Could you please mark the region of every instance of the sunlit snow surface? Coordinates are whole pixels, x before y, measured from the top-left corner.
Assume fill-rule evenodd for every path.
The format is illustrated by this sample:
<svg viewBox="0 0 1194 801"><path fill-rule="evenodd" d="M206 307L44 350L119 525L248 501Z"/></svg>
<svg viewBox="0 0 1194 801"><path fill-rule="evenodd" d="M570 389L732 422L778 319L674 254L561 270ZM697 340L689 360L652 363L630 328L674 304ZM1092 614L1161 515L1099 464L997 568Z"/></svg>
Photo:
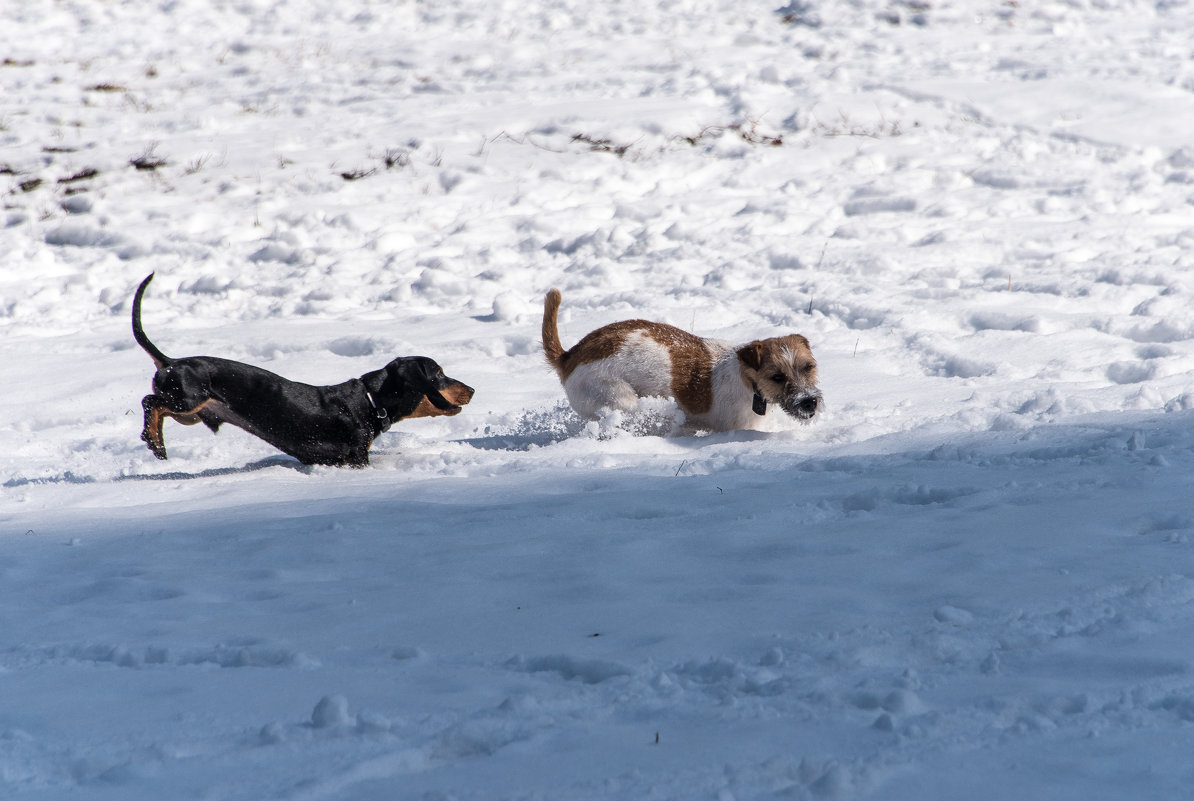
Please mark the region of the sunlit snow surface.
<svg viewBox="0 0 1194 801"><path fill-rule="evenodd" d="M1190 2L728 2L108 2L13 3L3 12L0 93L0 796L22 799L417 799L585 801L663 799L1187 799L1194 775L1194 76ZM151 271L144 328L166 354L239 358L307 383L338 383L406 354L428 354L478 392L461 416L400 423L376 442L368 470L306 468L239 430L166 425L169 461L157 462L138 438L152 364L128 331L132 289ZM554 285L564 292L560 328L566 346L603 322L643 316L731 342L798 331L809 338L820 365L826 410L807 427L768 416L765 432L669 437L674 407L646 400L640 413L590 424L574 417L538 346L542 295Z"/></svg>

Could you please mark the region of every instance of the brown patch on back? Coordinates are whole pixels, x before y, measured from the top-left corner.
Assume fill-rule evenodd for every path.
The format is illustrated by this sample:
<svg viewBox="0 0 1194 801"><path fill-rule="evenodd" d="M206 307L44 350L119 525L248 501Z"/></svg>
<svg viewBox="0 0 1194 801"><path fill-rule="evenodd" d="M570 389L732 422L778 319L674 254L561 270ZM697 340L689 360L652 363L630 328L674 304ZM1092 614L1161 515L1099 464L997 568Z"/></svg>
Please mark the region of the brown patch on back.
<svg viewBox="0 0 1194 801"><path fill-rule="evenodd" d="M674 398L691 413L700 414L708 412L713 403L712 380L712 358L707 346L702 338L668 324L636 319L613 323L594 330L581 339L574 347L561 355L558 367L562 380L566 380L577 367L611 357L620 350L631 335L640 333L663 346L669 353L671 365L671 387Z"/></svg>
<svg viewBox="0 0 1194 801"><path fill-rule="evenodd" d="M594 330L585 336L574 346L560 355L557 368L562 381L566 380L577 367L610 357L620 349L628 336L653 324L643 320L629 320L610 324Z"/></svg>
<svg viewBox="0 0 1194 801"><path fill-rule="evenodd" d="M667 347L671 358L671 381L674 397L685 410L693 414L705 414L711 410L713 402L713 387L712 378L713 360L708 347L703 339L677 328L661 324L652 324L656 327L648 333L651 338Z"/></svg>
<svg viewBox="0 0 1194 801"><path fill-rule="evenodd" d="M559 339L557 320L561 299L560 290L554 289L547 293L542 327L542 338L545 356L564 383L579 366L611 358L621 349L632 334L641 333L664 347L670 355L672 394L679 404L691 413L704 415L713 407L712 374L712 357L708 347L702 338L671 325L638 319L616 322L596 329L585 336L570 349L565 351Z"/></svg>

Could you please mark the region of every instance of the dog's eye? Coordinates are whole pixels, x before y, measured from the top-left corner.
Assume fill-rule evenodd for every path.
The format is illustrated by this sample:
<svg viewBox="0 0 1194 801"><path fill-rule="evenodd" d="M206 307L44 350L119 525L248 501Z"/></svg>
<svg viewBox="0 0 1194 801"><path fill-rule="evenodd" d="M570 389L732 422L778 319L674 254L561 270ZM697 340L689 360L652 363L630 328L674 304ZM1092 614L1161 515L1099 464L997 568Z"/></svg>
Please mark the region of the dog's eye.
<svg viewBox="0 0 1194 801"><path fill-rule="evenodd" d="M781 373L775 373L771 378L771 380L777 383L783 383L786 381L786 377Z"/></svg>

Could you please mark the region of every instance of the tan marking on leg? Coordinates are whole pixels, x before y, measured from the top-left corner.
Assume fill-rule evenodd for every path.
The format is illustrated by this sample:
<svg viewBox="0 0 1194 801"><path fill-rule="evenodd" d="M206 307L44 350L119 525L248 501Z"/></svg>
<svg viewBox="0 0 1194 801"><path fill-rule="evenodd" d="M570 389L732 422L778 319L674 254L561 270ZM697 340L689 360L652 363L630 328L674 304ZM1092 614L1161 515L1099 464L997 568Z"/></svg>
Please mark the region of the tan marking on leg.
<svg viewBox="0 0 1194 801"><path fill-rule="evenodd" d="M162 433L163 419L161 407L157 405L149 406L142 402L145 409L144 424L141 437L151 451L158 459L167 459Z"/></svg>
<svg viewBox="0 0 1194 801"><path fill-rule="evenodd" d="M162 411L163 416L169 417L184 425L196 425L202 421L199 415L200 411L211 402L211 399L206 399L193 409L187 412L174 412L168 409Z"/></svg>
<svg viewBox="0 0 1194 801"><path fill-rule="evenodd" d="M211 400L207 399L193 409L188 412L175 412L157 402L145 408L145 418L143 430L141 437L157 458L167 459L164 442L163 429L164 422L167 417L174 419L185 425L194 425L202 421L198 414Z"/></svg>

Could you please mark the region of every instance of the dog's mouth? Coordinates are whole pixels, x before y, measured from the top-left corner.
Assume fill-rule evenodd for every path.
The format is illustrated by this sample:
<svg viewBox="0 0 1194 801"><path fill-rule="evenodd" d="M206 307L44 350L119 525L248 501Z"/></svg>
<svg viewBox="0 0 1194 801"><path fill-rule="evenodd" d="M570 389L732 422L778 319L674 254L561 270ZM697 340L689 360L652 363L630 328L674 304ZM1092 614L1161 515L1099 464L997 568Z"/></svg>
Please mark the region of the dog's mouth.
<svg viewBox="0 0 1194 801"><path fill-rule="evenodd" d="M823 399L819 392L813 393L803 393L784 397L779 404L785 413L796 419L804 421L812 419L822 407Z"/></svg>
<svg viewBox="0 0 1194 801"><path fill-rule="evenodd" d="M442 396L434 400L431 394L423 396L416 407L409 416L410 418L454 416L463 411L461 406L446 401Z"/></svg>
<svg viewBox="0 0 1194 801"><path fill-rule="evenodd" d="M474 389L460 382L455 382L446 389L441 390L441 395L455 411L450 413L457 413L461 411L461 407L468 404L472 399L475 393Z"/></svg>
<svg viewBox="0 0 1194 801"><path fill-rule="evenodd" d="M475 392L471 387L459 382L455 382L441 390L431 390L425 395L426 399L439 415L448 416L453 416L462 412L462 407L470 402Z"/></svg>

